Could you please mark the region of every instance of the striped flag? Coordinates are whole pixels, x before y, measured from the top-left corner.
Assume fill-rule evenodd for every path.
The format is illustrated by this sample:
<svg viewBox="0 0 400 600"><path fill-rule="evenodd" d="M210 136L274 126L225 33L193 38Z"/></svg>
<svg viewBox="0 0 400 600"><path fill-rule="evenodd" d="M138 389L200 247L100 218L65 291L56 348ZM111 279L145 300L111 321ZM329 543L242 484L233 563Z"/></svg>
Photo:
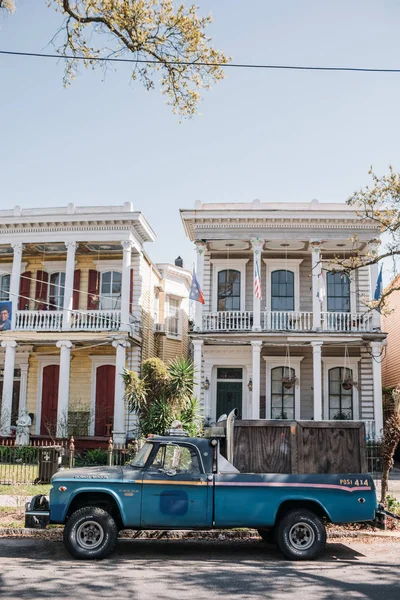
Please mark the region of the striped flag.
<svg viewBox="0 0 400 600"><path fill-rule="evenodd" d="M257 256L255 257L254 276L254 295L256 299L262 300L261 283L259 265L259 261Z"/></svg>
<svg viewBox="0 0 400 600"><path fill-rule="evenodd" d="M193 300L198 302L202 304L205 304L204 296L199 283L196 276L195 270L193 268L192 282L189 297L190 300Z"/></svg>

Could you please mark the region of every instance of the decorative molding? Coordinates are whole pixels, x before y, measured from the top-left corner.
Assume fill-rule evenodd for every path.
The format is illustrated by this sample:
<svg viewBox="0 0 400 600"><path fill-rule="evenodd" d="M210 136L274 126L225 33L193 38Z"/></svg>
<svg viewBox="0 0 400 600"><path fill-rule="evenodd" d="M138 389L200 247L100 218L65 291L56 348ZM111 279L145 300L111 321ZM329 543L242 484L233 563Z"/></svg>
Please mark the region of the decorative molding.
<svg viewBox="0 0 400 600"><path fill-rule="evenodd" d="M329 420L329 370L333 368L344 367L344 359L340 357L326 357L322 356L323 370L323 380L324 384L323 391L323 406L324 412L323 417L325 420ZM353 403L353 420L359 420L360 409L359 404L359 393L358 388L354 385L353 390L352 405ZM352 372L354 379L358 380L358 364L362 357L350 357L346 359L347 364L345 368L349 368Z"/></svg>
<svg viewBox="0 0 400 600"><path fill-rule="evenodd" d="M279 357L266 355L262 357L266 364L266 387L265 406L266 412L265 419L271 419L272 402L271 395L271 372L273 368L280 367L285 367L286 358L285 356ZM295 384L295 396L294 417L296 420L300 420L301 414L301 394L300 396L301 389L300 384L301 366L301 362L305 357L290 357L290 364L291 368L294 368L297 381Z"/></svg>
<svg viewBox="0 0 400 600"><path fill-rule="evenodd" d="M240 272L240 311L244 311L246 304L246 265L251 257L239 259L235 258L229 259L210 259L210 263L213 265L212 284L211 294L212 293L211 303L213 312L217 312L218 296L218 272L226 270L236 270Z"/></svg>
<svg viewBox="0 0 400 600"><path fill-rule="evenodd" d="M296 259L290 258L286 259L264 258L263 261L266 265L266 279L265 283L266 297L266 310L271 311L271 279L272 271L278 270L273 267L279 267L279 270L286 270L294 273L294 311L300 311L300 265L303 261L303 259Z"/></svg>

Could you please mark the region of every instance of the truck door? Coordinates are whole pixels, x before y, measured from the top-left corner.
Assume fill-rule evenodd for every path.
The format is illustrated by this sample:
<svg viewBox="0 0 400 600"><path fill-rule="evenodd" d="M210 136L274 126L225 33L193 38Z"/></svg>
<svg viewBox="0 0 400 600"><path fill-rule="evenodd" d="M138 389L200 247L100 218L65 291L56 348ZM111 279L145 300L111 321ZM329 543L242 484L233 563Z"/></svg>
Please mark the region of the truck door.
<svg viewBox="0 0 400 600"><path fill-rule="evenodd" d="M143 472L142 493L141 528L190 528L212 526L212 513L210 509L208 499L212 492L212 485L208 486L207 476L204 471L197 447L193 445L174 442L160 444L152 462Z"/></svg>

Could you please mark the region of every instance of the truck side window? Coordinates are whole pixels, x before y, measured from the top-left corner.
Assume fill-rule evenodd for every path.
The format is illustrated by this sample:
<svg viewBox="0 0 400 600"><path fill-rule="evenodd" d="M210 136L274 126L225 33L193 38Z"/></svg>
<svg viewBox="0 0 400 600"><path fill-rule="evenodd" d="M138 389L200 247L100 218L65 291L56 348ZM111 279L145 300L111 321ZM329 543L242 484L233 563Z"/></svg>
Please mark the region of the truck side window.
<svg viewBox="0 0 400 600"><path fill-rule="evenodd" d="M196 474L201 472L198 455L196 451L187 447L175 444L171 445L161 445L150 468L152 470L162 469L169 470L174 470L178 473L183 473Z"/></svg>

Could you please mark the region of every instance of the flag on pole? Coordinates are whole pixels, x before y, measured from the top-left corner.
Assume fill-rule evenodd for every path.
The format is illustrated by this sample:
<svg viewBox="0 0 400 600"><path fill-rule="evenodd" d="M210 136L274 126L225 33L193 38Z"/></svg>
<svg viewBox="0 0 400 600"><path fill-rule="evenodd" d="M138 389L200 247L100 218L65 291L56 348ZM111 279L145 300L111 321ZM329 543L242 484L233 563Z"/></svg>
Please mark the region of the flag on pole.
<svg viewBox="0 0 400 600"><path fill-rule="evenodd" d="M325 280L323 271L320 272L318 279L319 288L318 291L318 297L321 304L323 303L325 296L326 298L326 293Z"/></svg>
<svg viewBox="0 0 400 600"><path fill-rule="evenodd" d="M259 261L257 256L255 257L254 276L254 295L256 299L262 300L261 283L259 265Z"/></svg>
<svg viewBox="0 0 400 600"><path fill-rule="evenodd" d="M376 287L374 295L374 300L378 302L382 294L382 269L383 265L381 265L380 271L377 280Z"/></svg>
<svg viewBox="0 0 400 600"><path fill-rule="evenodd" d="M204 296L199 283L196 276L195 270L193 270L192 281L189 297L190 299L198 302L202 304L205 304Z"/></svg>

